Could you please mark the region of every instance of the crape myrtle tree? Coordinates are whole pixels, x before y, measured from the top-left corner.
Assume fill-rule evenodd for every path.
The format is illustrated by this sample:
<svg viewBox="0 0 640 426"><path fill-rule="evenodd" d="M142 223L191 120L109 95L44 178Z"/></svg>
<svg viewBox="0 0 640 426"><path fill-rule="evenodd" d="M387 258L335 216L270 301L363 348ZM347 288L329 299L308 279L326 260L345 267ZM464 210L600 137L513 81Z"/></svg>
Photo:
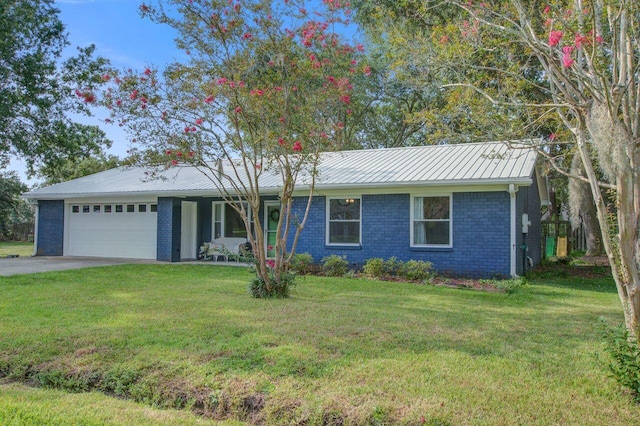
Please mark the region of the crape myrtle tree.
<svg viewBox="0 0 640 426"><path fill-rule="evenodd" d="M171 64L162 72L151 67L140 71L130 70L103 75L103 79L112 83L100 99L113 112L110 120L127 129L132 136L132 157L147 165L184 166L196 167L210 179L212 185L243 219L256 261L255 297L287 296L292 277L288 269L300 234L305 225L318 176L317 168L321 153L338 149L345 145L345 130L351 116L352 80L357 76L368 76L372 70L362 62L364 47L360 44L347 42L340 35L349 19L348 3L338 0L326 0L321 2L254 0L172 0L139 6L141 14L158 23L167 25L178 31L177 46L188 54L188 61ZM260 221L262 192L261 181L265 176L277 177L278 195L281 205L275 245L266 247L263 225ZM308 197L303 214L293 214L293 196L301 191Z"/></svg>
<svg viewBox="0 0 640 426"><path fill-rule="evenodd" d="M583 175L572 176L588 184L595 203L598 222L602 230L602 243L609 258L629 331L637 336L640 319L640 242L637 227L640 211L639 152L640 102L639 60L640 50L640 3L632 0L551 0L547 2L516 0L493 1L407 0L392 7L413 28L429 29L405 34L411 48L421 45L423 65L432 65L443 88L475 95L473 99L486 102L488 114L482 120L499 110L509 118L526 118L520 134L531 134L550 118L558 124L557 133L567 135L564 143L570 143L582 162ZM567 173L549 154L548 149L540 148L541 152L560 173ZM607 195L615 202L607 206ZM535 92L538 100L528 95Z"/></svg>

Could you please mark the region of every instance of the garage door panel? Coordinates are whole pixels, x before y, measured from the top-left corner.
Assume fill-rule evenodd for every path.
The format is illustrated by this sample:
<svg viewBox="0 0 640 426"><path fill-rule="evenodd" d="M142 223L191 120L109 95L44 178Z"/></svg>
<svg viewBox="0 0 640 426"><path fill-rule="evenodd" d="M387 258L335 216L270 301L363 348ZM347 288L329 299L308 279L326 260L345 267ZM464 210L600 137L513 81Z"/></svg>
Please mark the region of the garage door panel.
<svg viewBox="0 0 640 426"><path fill-rule="evenodd" d="M157 212L137 212L137 207L135 213L102 213L70 213L67 232L67 243L64 251L65 255L155 259L157 247Z"/></svg>

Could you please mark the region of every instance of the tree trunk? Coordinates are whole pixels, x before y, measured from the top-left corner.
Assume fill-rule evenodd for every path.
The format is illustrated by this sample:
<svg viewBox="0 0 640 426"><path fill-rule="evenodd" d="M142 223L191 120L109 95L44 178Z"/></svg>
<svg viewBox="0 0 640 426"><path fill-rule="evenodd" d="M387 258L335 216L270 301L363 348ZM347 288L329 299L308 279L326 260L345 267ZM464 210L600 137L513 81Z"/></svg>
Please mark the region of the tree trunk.
<svg viewBox="0 0 640 426"><path fill-rule="evenodd" d="M586 256L592 256L602 255L605 252L602 244L602 232L598 220L595 202L589 184L577 179L570 179L568 184L569 202L569 214L572 226L575 229L582 225L585 234L586 244ZM571 164L571 175L586 177L580 155L574 155Z"/></svg>
<svg viewBox="0 0 640 426"><path fill-rule="evenodd" d="M616 182L616 200L617 214L613 214L605 203L587 145L587 134L580 129L576 134L578 148L591 188L597 211L598 220L602 230L603 244L612 269L612 273L623 309L626 327L634 338L639 336L640 314L640 283L638 265L638 240L637 225L640 201L636 161L638 154L634 143L629 140L617 142L631 148L628 152L629 163L622 167L618 167L618 174L615 178ZM589 120L585 123L592 138L600 133L593 127L600 125Z"/></svg>

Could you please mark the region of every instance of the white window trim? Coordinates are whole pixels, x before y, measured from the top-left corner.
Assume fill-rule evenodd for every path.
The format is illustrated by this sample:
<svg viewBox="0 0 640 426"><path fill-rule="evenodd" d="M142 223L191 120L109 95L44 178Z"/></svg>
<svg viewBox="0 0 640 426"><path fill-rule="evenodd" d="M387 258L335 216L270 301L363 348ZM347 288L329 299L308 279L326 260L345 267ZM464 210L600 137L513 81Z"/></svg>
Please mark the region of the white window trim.
<svg viewBox="0 0 640 426"><path fill-rule="evenodd" d="M361 196L352 195L354 196L338 196L326 197L326 207L325 230L325 243L327 246L344 247L361 247L362 245L363 234L362 233L362 215L363 201ZM360 200L360 217L358 221L359 223L359 243L334 243L330 242L330 200L340 200L349 199ZM340 222L346 222L345 220ZM356 222L352 220L351 222Z"/></svg>
<svg viewBox="0 0 640 426"><path fill-rule="evenodd" d="M453 248L453 198L452 193L412 193L410 196L410 221L409 225L410 229L410 247L415 248ZM416 244L414 241L414 232L415 210L415 198L420 197L442 197L447 195L449 198L449 244Z"/></svg>
<svg viewBox="0 0 640 426"><path fill-rule="evenodd" d="M215 205L221 205L221 232L224 236L226 217L225 208L227 204L231 203L224 201L212 201L211 228L211 242L215 239ZM245 205L247 212L250 225L253 224L252 210L249 207L247 202L243 202ZM225 238L222 235L221 238Z"/></svg>

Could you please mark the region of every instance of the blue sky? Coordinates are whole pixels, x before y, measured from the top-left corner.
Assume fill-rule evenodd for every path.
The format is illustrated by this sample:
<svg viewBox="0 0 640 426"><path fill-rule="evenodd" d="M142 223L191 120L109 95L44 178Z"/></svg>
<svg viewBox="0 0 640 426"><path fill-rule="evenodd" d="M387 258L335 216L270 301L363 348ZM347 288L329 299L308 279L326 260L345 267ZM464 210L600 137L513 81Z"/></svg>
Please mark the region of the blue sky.
<svg viewBox="0 0 640 426"><path fill-rule="evenodd" d="M78 46L83 47L93 44L96 46L96 54L109 59L114 67L122 69L130 68L142 70L149 64L161 66L177 59L184 59L185 54L177 49L174 42L175 34L171 28L141 18L138 12L142 0L56 0L55 4L60 11L59 17L65 26L69 36L70 45L65 53L65 57L74 55ZM72 117L77 121L88 124L98 124L114 143L109 153L123 157L128 147L127 135L116 126L106 124L101 120L107 117L106 111L95 111L97 116L88 118L82 116ZM17 160L12 160L9 168L20 171L22 181L33 184L34 180L27 181L23 165Z"/></svg>
<svg viewBox="0 0 640 426"><path fill-rule="evenodd" d="M165 25L156 24L147 19L140 18L139 9L144 0L56 0L55 5L60 11L59 17L65 26L70 44L65 54L65 58L74 55L77 47L85 47L92 44L96 45L96 54L109 59L114 67L121 69L137 69L141 71L148 65L154 65L162 69L167 64L175 60L182 61L187 59L187 55L176 48L174 40L176 34L173 29ZM124 157L128 148L128 138L125 132L117 126L104 123L103 119L108 117L106 110L95 110L95 117L75 116L71 117L78 122L98 125L114 143L108 153ZM37 182L33 179L27 180L24 165L17 159L12 159L9 168L18 171L23 181L30 185ZM352 28L348 32L352 36L356 36Z"/></svg>

